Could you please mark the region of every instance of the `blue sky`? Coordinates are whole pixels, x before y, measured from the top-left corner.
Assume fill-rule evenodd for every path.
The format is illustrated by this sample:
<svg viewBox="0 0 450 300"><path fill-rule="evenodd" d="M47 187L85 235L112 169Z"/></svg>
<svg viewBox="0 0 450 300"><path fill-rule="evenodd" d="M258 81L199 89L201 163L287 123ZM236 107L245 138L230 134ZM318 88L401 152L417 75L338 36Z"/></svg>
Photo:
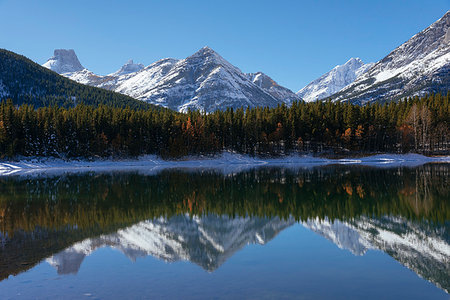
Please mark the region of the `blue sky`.
<svg viewBox="0 0 450 300"><path fill-rule="evenodd" d="M0 47L22 54L41 64L51 57L55 48L74 48L83 66L99 74L112 73L131 58L146 65L164 57L185 58L204 46L208 45L244 72L263 71L280 84L296 91L336 65L344 63L351 57L359 57L365 62L377 61L415 34L441 17L450 7L450 0L358 1L275 1L215 0L203 1L190 0L182 1L92 1L0 0Z"/></svg>

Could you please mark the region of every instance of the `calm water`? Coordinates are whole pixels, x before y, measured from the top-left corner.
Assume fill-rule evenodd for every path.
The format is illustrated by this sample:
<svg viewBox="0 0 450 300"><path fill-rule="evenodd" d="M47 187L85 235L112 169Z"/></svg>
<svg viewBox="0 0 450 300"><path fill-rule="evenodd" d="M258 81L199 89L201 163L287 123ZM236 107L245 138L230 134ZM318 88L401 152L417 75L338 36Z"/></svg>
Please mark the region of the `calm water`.
<svg viewBox="0 0 450 300"><path fill-rule="evenodd" d="M450 279L450 165L437 164L411 168L380 169L364 167L332 166L305 169L291 168L262 168L242 171L234 170L168 170L155 173L142 171L21 176L0 178L0 299L47 298L54 299L194 298L313 299L449 299Z"/></svg>

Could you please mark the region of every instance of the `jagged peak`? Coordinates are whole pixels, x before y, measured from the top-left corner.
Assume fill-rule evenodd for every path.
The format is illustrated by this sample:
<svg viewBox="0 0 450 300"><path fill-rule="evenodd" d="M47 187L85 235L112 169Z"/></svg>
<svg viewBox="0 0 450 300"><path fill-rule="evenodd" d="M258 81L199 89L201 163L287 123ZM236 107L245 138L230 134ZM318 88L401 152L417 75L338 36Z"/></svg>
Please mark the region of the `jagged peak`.
<svg viewBox="0 0 450 300"><path fill-rule="evenodd" d="M363 64L363 61L358 57L353 57L351 58L343 65L351 63L355 63L355 62Z"/></svg>
<svg viewBox="0 0 450 300"><path fill-rule="evenodd" d="M81 64L78 58L73 49L54 49L54 56L49 59L43 66L56 72L61 74L64 73L76 72L85 69Z"/></svg>
<svg viewBox="0 0 450 300"><path fill-rule="evenodd" d="M278 84L270 77L264 73L259 71L258 72L252 73L248 73L247 75L250 80L254 83L260 87L264 88L268 88L272 86L278 86Z"/></svg>
<svg viewBox="0 0 450 300"><path fill-rule="evenodd" d="M110 74L110 75L114 76L118 76L127 74L137 72L141 70L145 67L143 64L135 64L133 60L134 59L129 59L119 70L114 73Z"/></svg>
<svg viewBox="0 0 450 300"><path fill-rule="evenodd" d="M207 46L204 47L200 49L192 55L187 58L187 59L191 58L204 57L211 57L223 59L220 54L219 54L211 48Z"/></svg>
<svg viewBox="0 0 450 300"><path fill-rule="evenodd" d="M363 62L360 58L356 57L357 58L353 57L354 58L351 58L343 64L341 65L336 65L333 69L335 70L340 69L347 68L357 65L355 66L359 67L365 64Z"/></svg>

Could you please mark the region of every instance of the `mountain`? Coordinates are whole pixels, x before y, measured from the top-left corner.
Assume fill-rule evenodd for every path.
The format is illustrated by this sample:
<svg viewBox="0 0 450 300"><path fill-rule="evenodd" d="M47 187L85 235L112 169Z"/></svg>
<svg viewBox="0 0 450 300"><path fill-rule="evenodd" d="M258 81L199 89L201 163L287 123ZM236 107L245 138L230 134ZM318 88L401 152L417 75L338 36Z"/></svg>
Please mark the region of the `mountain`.
<svg viewBox="0 0 450 300"><path fill-rule="evenodd" d="M394 50L373 66L365 73L348 86L332 96L332 100L347 100L353 103L362 104L377 101L396 100L408 96L422 95L437 92L448 92L450 85L450 10L443 17L424 30L415 35L406 42Z"/></svg>
<svg viewBox="0 0 450 300"><path fill-rule="evenodd" d="M152 256L168 262L183 260L195 263L208 271L214 271L236 252L249 244L265 244L276 236L279 232L293 224L293 220L284 221L278 218L234 218L226 216L211 215L200 217L185 215L179 215L168 219L162 218L142 222L112 234L84 240L47 259L49 263L57 269L59 274L77 273L84 258L99 248L107 246L117 249L134 261L139 257Z"/></svg>
<svg viewBox="0 0 450 300"><path fill-rule="evenodd" d="M204 47L194 54L182 60L168 58L160 60L144 68L140 65L135 65L131 62L115 73L104 76L97 75L86 69L79 70L74 72L65 72L61 74L69 78L82 83L115 91L143 101L172 109L177 111L202 110L209 112L216 110L224 110L230 107L234 108L264 106L274 107L283 102L289 103L294 99L300 99L295 94L277 84L267 76L272 83L268 85L258 80L259 76L247 75L221 57L217 52L208 47ZM57 69L52 69L56 64L46 66L57 72Z"/></svg>
<svg viewBox="0 0 450 300"><path fill-rule="evenodd" d="M142 64L135 64L131 58L130 60L117 71L111 74L108 75L111 76L118 76L127 74L137 72L144 68L144 65Z"/></svg>
<svg viewBox="0 0 450 300"><path fill-rule="evenodd" d="M247 73L247 77L255 84L280 102L284 102L289 105L294 101L300 101L303 99L294 93L290 90L277 84L274 80L267 75L261 72L255 73Z"/></svg>
<svg viewBox="0 0 450 300"><path fill-rule="evenodd" d="M54 56L49 59L43 66L56 72L62 74L60 73L76 72L85 69L81 64L78 59L73 49L65 50L67 49L55 49L54 52Z"/></svg>
<svg viewBox="0 0 450 300"><path fill-rule="evenodd" d="M27 103L36 106L43 106L52 104L72 106L76 104L83 103L93 105L106 104L121 107L129 106L133 108L148 108L153 106L146 104L127 96L117 93L81 84L68 79L37 64L25 57L4 49L0 49L0 101L10 97L17 104ZM61 71L76 70L72 73L83 72L84 69L80 70L81 66L73 50L55 50L55 56L46 63L48 67Z"/></svg>
<svg viewBox="0 0 450 300"><path fill-rule="evenodd" d="M352 58L345 63L345 64L337 66L317 79L313 81L297 92L297 95L308 102L324 99L334 94L353 82L358 77L372 67L375 63L364 64L360 58Z"/></svg>

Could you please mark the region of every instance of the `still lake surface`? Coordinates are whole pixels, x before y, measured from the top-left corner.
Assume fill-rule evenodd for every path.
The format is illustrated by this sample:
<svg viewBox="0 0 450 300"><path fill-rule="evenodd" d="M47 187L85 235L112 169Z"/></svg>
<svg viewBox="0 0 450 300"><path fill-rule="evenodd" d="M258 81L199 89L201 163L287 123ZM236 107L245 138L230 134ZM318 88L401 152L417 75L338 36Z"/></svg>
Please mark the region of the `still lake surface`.
<svg viewBox="0 0 450 300"><path fill-rule="evenodd" d="M450 279L450 164L428 164L417 167L380 168L356 166L293 167L277 168L176 170L66 173L49 175L25 175L0 177L0 299L128 299L132 298L207 299L221 298L286 299L449 299Z"/></svg>

